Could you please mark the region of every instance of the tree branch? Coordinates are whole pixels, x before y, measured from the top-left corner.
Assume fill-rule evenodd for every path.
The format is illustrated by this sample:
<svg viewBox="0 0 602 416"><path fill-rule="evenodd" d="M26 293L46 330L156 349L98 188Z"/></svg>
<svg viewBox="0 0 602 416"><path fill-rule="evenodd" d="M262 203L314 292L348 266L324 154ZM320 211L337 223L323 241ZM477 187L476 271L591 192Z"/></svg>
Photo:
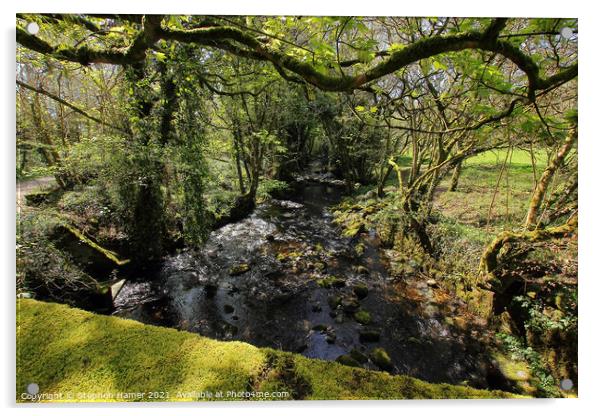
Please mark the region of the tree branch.
<svg viewBox="0 0 602 416"><path fill-rule="evenodd" d="M190 30L161 28L162 15L147 15L142 18L143 30L137 34L130 48L100 50L85 46L74 48L55 47L35 36L29 34L21 28L17 28L17 42L30 49L59 59L72 61L87 65L94 62L124 65L131 65L144 59L146 50L151 47L160 39L177 41L220 48L245 57L272 62L276 66L297 74L307 82L327 91L348 91L360 88L373 81L418 61L447 52L475 49L493 52L502 55L511 61L525 73L528 79L529 87L528 96L531 102L535 100L535 92L567 81L577 76L577 63L547 78L540 78L539 68L533 59L511 43L498 38L500 31L505 27L506 19L495 19L484 32L469 32L450 35L439 35L421 39L401 49L390 51L387 57L366 72L353 76L344 74L330 75L319 70L311 64L300 60L269 47L269 42L261 40L238 28L226 26L203 27Z"/></svg>
<svg viewBox="0 0 602 416"><path fill-rule="evenodd" d="M40 87L35 87L19 80L16 80L17 85L30 90L37 93L42 94L60 103L73 110L79 114L99 124L106 126L124 133L129 134L127 130L121 128L107 123L98 118L91 115L85 111L71 103L70 103L58 96Z"/></svg>

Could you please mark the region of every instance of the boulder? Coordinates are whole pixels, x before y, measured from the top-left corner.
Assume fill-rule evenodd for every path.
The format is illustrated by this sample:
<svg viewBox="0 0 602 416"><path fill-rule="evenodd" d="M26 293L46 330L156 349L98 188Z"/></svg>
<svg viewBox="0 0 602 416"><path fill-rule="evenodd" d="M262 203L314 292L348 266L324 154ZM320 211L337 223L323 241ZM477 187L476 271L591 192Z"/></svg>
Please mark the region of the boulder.
<svg viewBox="0 0 602 416"><path fill-rule="evenodd" d="M375 330L364 330L360 331L359 336L360 342L364 343L377 342L380 340L380 332Z"/></svg>
<svg viewBox="0 0 602 416"><path fill-rule="evenodd" d="M375 348L370 354L370 358L372 362L380 368L384 370L388 370L392 369L392 363L391 359L386 351L382 348Z"/></svg>
<svg viewBox="0 0 602 416"><path fill-rule="evenodd" d="M229 274L232 276L237 276L245 273L249 271L251 266L247 263L238 263L240 264L233 265L229 270Z"/></svg>

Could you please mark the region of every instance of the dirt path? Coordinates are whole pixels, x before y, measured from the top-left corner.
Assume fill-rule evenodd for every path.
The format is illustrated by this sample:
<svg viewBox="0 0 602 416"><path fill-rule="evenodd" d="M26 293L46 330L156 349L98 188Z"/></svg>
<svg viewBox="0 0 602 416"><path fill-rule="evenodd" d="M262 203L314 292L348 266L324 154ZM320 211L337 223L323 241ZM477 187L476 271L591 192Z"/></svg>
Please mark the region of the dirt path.
<svg viewBox="0 0 602 416"><path fill-rule="evenodd" d="M25 196L41 189L56 185L56 179L52 176L46 176L33 179L21 181L17 183L16 187L17 195L16 201L18 210L25 208L26 206Z"/></svg>

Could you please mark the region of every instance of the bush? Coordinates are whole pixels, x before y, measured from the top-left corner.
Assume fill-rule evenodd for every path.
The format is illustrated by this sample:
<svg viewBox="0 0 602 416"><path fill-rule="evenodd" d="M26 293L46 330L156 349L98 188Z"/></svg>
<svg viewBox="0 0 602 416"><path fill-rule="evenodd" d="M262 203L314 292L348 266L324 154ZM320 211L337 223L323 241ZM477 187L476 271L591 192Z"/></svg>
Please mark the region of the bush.
<svg viewBox="0 0 602 416"><path fill-rule="evenodd" d="M17 293L32 293L37 297L43 299L50 299L75 305L79 303L82 293L96 291L98 284L95 280L76 266L73 260L67 254L56 247L49 237L58 226L59 222L57 214L49 210L25 214L18 222L17 244L16 249Z"/></svg>

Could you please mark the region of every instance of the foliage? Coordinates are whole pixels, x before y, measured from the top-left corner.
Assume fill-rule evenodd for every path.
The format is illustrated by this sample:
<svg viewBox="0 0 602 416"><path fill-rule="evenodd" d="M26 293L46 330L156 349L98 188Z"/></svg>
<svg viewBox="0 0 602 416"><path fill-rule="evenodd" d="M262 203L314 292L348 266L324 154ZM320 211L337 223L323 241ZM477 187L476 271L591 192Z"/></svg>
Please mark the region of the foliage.
<svg viewBox="0 0 602 416"><path fill-rule="evenodd" d="M521 295L513 297L513 302L526 313L528 317L524 324L525 329L532 331L541 335L551 331L561 331L563 332L576 331L577 325L577 317L574 310L566 310L564 313L557 310L557 313L552 312L550 308L546 308L541 299L532 299L531 297ZM568 294L573 297L573 309L576 299L576 291Z"/></svg>
<svg viewBox="0 0 602 416"><path fill-rule="evenodd" d="M536 385L540 397L561 397L558 388L559 382L551 375L549 370L544 364L540 354L536 350L530 346L525 346L521 340L510 334L498 333L497 336L513 359L527 361L532 372L536 380Z"/></svg>
<svg viewBox="0 0 602 416"><path fill-rule="evenodd" d="M72 304L78 304L82 294L97 288L97 281L75 265L73 260L68 254L56 247L50 237L57 228L59 221L55 212L49 210L38 212L34 215L23 213L18 224L17 243L16 283L17 293L24 293L35 294L41 298L56 300Z"/></svg>

